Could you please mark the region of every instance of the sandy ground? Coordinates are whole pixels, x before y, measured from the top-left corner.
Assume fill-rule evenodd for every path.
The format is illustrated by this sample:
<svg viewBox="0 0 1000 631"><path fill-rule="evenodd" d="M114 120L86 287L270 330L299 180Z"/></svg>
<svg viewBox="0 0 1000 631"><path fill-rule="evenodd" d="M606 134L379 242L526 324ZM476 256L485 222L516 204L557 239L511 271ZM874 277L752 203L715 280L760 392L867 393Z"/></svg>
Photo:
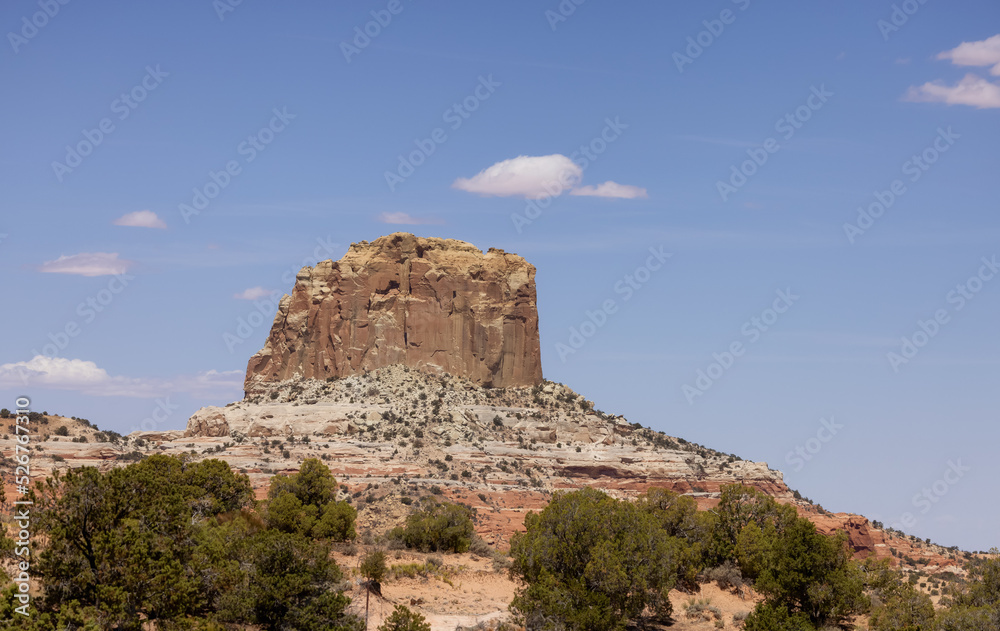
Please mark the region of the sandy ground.
<svg viewBox="0 0 1000 631"><path fill-rule="evenodd" d="M382 584L382 598L372 596L369 601L369 628L374 629L393 612L395 604L404 605L426 617L434 631L452 631L458 626L473 626L478 623L508 617L507 607L514 595L516 584L507 577L506 572L499 573L495 571L491 560L468 554L429 555L402 551L388 551L388 566L412 563L424 563L428 557L437 556L444 561L444 572L410 578L389 579ZM338 564L357 583L356 570L362 551L356 556L335 555ZM352 599L352 611L364 617L365 605L365 590L359 585L349 593Z"/></svg>

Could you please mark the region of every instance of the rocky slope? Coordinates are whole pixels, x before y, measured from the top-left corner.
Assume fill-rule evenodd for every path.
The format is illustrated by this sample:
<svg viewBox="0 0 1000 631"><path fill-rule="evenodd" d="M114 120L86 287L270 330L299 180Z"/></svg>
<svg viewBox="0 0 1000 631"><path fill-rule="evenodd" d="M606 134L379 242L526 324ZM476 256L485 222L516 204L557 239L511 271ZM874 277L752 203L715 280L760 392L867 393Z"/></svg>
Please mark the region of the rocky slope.
<svg viewBox="0 0 1000 631"><path fill-rule="evenodd" d="M665 486L711 503L723 484L742 481L783 499L792 498L779 473L760 463L749 462L673 438L593 409L593 405L564 385L548 382L529 388L483 388L469 380L394 366L364 374L329 381L293 380L268 384L246 399L221 408L204 408L192 416L185 431L133 434L131 438L165 453L191 452L218 457L247 472L262 495L273 472L294 470L304 457L320 456L362 505L379 505L372 513L372 527L388 526L404 498L434 491L479 508L481 532L488 540L501 543L522 526L525 511L543 507L554 490L595 486L620 496L636 495L651 486ZM377 517L384 508L387 519Z"/></svg>
<svg viewBox="0 0 1000 631"><path fill-rule="evenodd" d="M372 241L355 243L340 261L325 261L299 272L291 295L283 298L264 348L249 360L245 387L248 394L261 391L265 384L296 378L308 379L347 376L399 363L428 372L465 377L480 385L499 387L536 385L542 380L536 303L535 268L519 256L491 248L485 254L469 243L448 239L422 238L406 233L396 233Z"/></svg>
<svg viewBox="0 0 1000 631"><path fill-rule="evenodd" d="M383 531L400 522L417 496L436 494L471 505L478 510L477 531L490 542L504 547L513 533L522 529L525 512L544 508L554 491L594 486L619 497L633 497L655 485L694 496L702 508L715 507L723 484L739 482L764 490L783 503L792 503L824 533L846 530L858 557L890 558L909 571L927 574L960 573L966 554L876 526L862 516L831 512L795 498L777 470L648 429L594 409L591 403L564 385L548 382L529 388L483 388L472 381L395 366L331 381L295 380L269 384L266 390L228 406L204 408L191 417L185 430L138 432L119 439L113 432L101 432L82 420L50 416L34 424L31 478L37 481L57 469L87 465L107 469L155 452L223 460L250 477L258 497L265 497L272 475L295 472L306 457L321 457L341 483L341 493L358 507L361 530ZM0 445L6 454L13 451L13 429L6 427ZM15 497L11 478L6 476L8 499ZM65 436L55 434L60 425L68 427Z"/></svg>

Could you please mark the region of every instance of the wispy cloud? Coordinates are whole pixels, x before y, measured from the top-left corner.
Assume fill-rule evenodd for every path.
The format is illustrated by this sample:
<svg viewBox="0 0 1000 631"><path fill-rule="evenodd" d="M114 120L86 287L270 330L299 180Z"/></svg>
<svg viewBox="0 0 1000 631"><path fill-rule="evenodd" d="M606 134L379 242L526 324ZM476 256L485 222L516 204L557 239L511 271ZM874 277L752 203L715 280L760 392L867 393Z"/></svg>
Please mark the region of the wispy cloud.
<svg viewBox="0 0 1000 631"><path fill-rule="evenodd" d="M590 185L576 188L570 191L570 195L577 196L588 196L625 199L648 198L647 189L629 185L622 185L612 181L608 181L596 186Z"/></svg>
<svg viewBox="0 0 1000 631"><path fill-rule="evenodd" d="M452 183L453 188L485 196L507 197L512 196L530 199L540 199L559 196L567 192L576 195L632 199L645 196L645 189L609 181L597 186L580 186L584 170L567 156L560 154L542 156L521 156L496 163L470 178L458 178Z"/></svg>
<svg viewBox="0 0 1000 631"><path fill-rule="evenodd" d="M131 227L137 227L161 229L166 229L167 225L155 212L148 210L142 210L126 214L112 221L113 225Z"/></svg>
<svg viewBox="0 0 1000 631"><path fill-rule="evenodd" d="M442 219L431 217L416 217L404 212L382 212L376 219L381 223L399 225L442 225L445 223Z"/></svg>
<svg viewBox="0 0 1000 631"><path fill-rule="evenodd" d="M152 398L174 393L183 393L198 397L238 396L242 390L243 380L241 371L209 371L187 376L179 376L172 379L148 379L113 376L90 361L38 355L28 361L0 364L0 387L21 389L27 383L33 387L73 391L93 396Z"/></svg>
<svg viewBox="0 0 1000 631"><path fill-rule="evenodd" d="M939 102L951 105L968 105L979 109L1000 108L1000 86L976 75L969 73L959 83L950 86L938 81L926 83L920 86L910 87L903 100L913 102Z"/></svg>
<svg viewBox="0 0 1000 631"><path fill-rule="evenodd" d="M982 41L964 42L953 49L940 53L936 58L951 60L954 65L963 66L992 66L990 73L995 76L1000 76L1000 33Z"/></svg>
<svg viewBox="0 0 1000 631"><path fill-rule="evenodd" d="M242 300L258 300L273 294L278 290L272 290L266 289L260 286L245 289L245 290L233 295L234 298Z"/></svg>
<svg viewBox="0 0 1000 631"><path fill-rule="evenodd" d="M134 262L118 258L119 253L109 253L97 252L95 253L82 253L68 256L64 255L55 260L45 262L37 269L41 272L80 275L89 277L120 274L126 272Z"/></svg>
<svg viewBox="0 0 1000 631"><path fill-rule="evenodd" d="M931 81L919 86L911 86L903 97L905 101L916 102L938 102L950 105L967 105L979 109L1000 108L1000 84L993 82L974 73L968 73L957 84L949 85L942 81ZM982 41L964 42L955 48L938 54L936 58L950 60L955 66L991 66L990 73L995 76L1000 76L1000 33Z"/></svg>

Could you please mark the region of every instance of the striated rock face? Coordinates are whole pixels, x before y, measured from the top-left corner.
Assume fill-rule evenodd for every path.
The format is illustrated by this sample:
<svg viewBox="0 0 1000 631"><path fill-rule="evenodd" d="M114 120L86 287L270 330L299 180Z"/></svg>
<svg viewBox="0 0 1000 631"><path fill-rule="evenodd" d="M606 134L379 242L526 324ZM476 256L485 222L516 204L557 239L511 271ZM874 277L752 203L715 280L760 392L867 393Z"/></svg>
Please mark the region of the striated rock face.
<svg viewBox="0 0 1000 631"><path fill-rule="evenodd" d="M323 379L357 374L398 363L430 373L448 373L487 387L534 386L542 381L534 267L517 255L490 248L485 254L471 244L450 239L422 238L406 233L396 233L373 241L353 244L341 260L320 262L317 266L300 270L291 295L282 299L268 339L263 349L249 360L245 385L248 394L265 389L264 384L296 378Z"/></svg>

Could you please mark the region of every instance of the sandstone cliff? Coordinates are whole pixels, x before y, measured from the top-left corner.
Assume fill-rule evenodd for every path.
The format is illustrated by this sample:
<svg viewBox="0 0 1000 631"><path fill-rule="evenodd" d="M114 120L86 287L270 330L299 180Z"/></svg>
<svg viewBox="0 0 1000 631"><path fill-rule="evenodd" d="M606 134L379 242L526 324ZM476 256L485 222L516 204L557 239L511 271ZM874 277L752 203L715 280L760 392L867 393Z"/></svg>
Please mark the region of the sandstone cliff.
<svg viewBox="0 0 1000 631"><path fill-rule="evenodd" d="M317 266L300 270L291 294L282 299L265 347L249 360L245 385L248 395L261 389L262 384L296 378L322 379L352 375L398 363L430 373L449 373L489 387L532 386L542 381L535 283L535 268L520 257L494 248L485 253L465 242L448 239L422 238L406 233L396 233L373 241L353 244L341 260L320 262Z"/></svg>

